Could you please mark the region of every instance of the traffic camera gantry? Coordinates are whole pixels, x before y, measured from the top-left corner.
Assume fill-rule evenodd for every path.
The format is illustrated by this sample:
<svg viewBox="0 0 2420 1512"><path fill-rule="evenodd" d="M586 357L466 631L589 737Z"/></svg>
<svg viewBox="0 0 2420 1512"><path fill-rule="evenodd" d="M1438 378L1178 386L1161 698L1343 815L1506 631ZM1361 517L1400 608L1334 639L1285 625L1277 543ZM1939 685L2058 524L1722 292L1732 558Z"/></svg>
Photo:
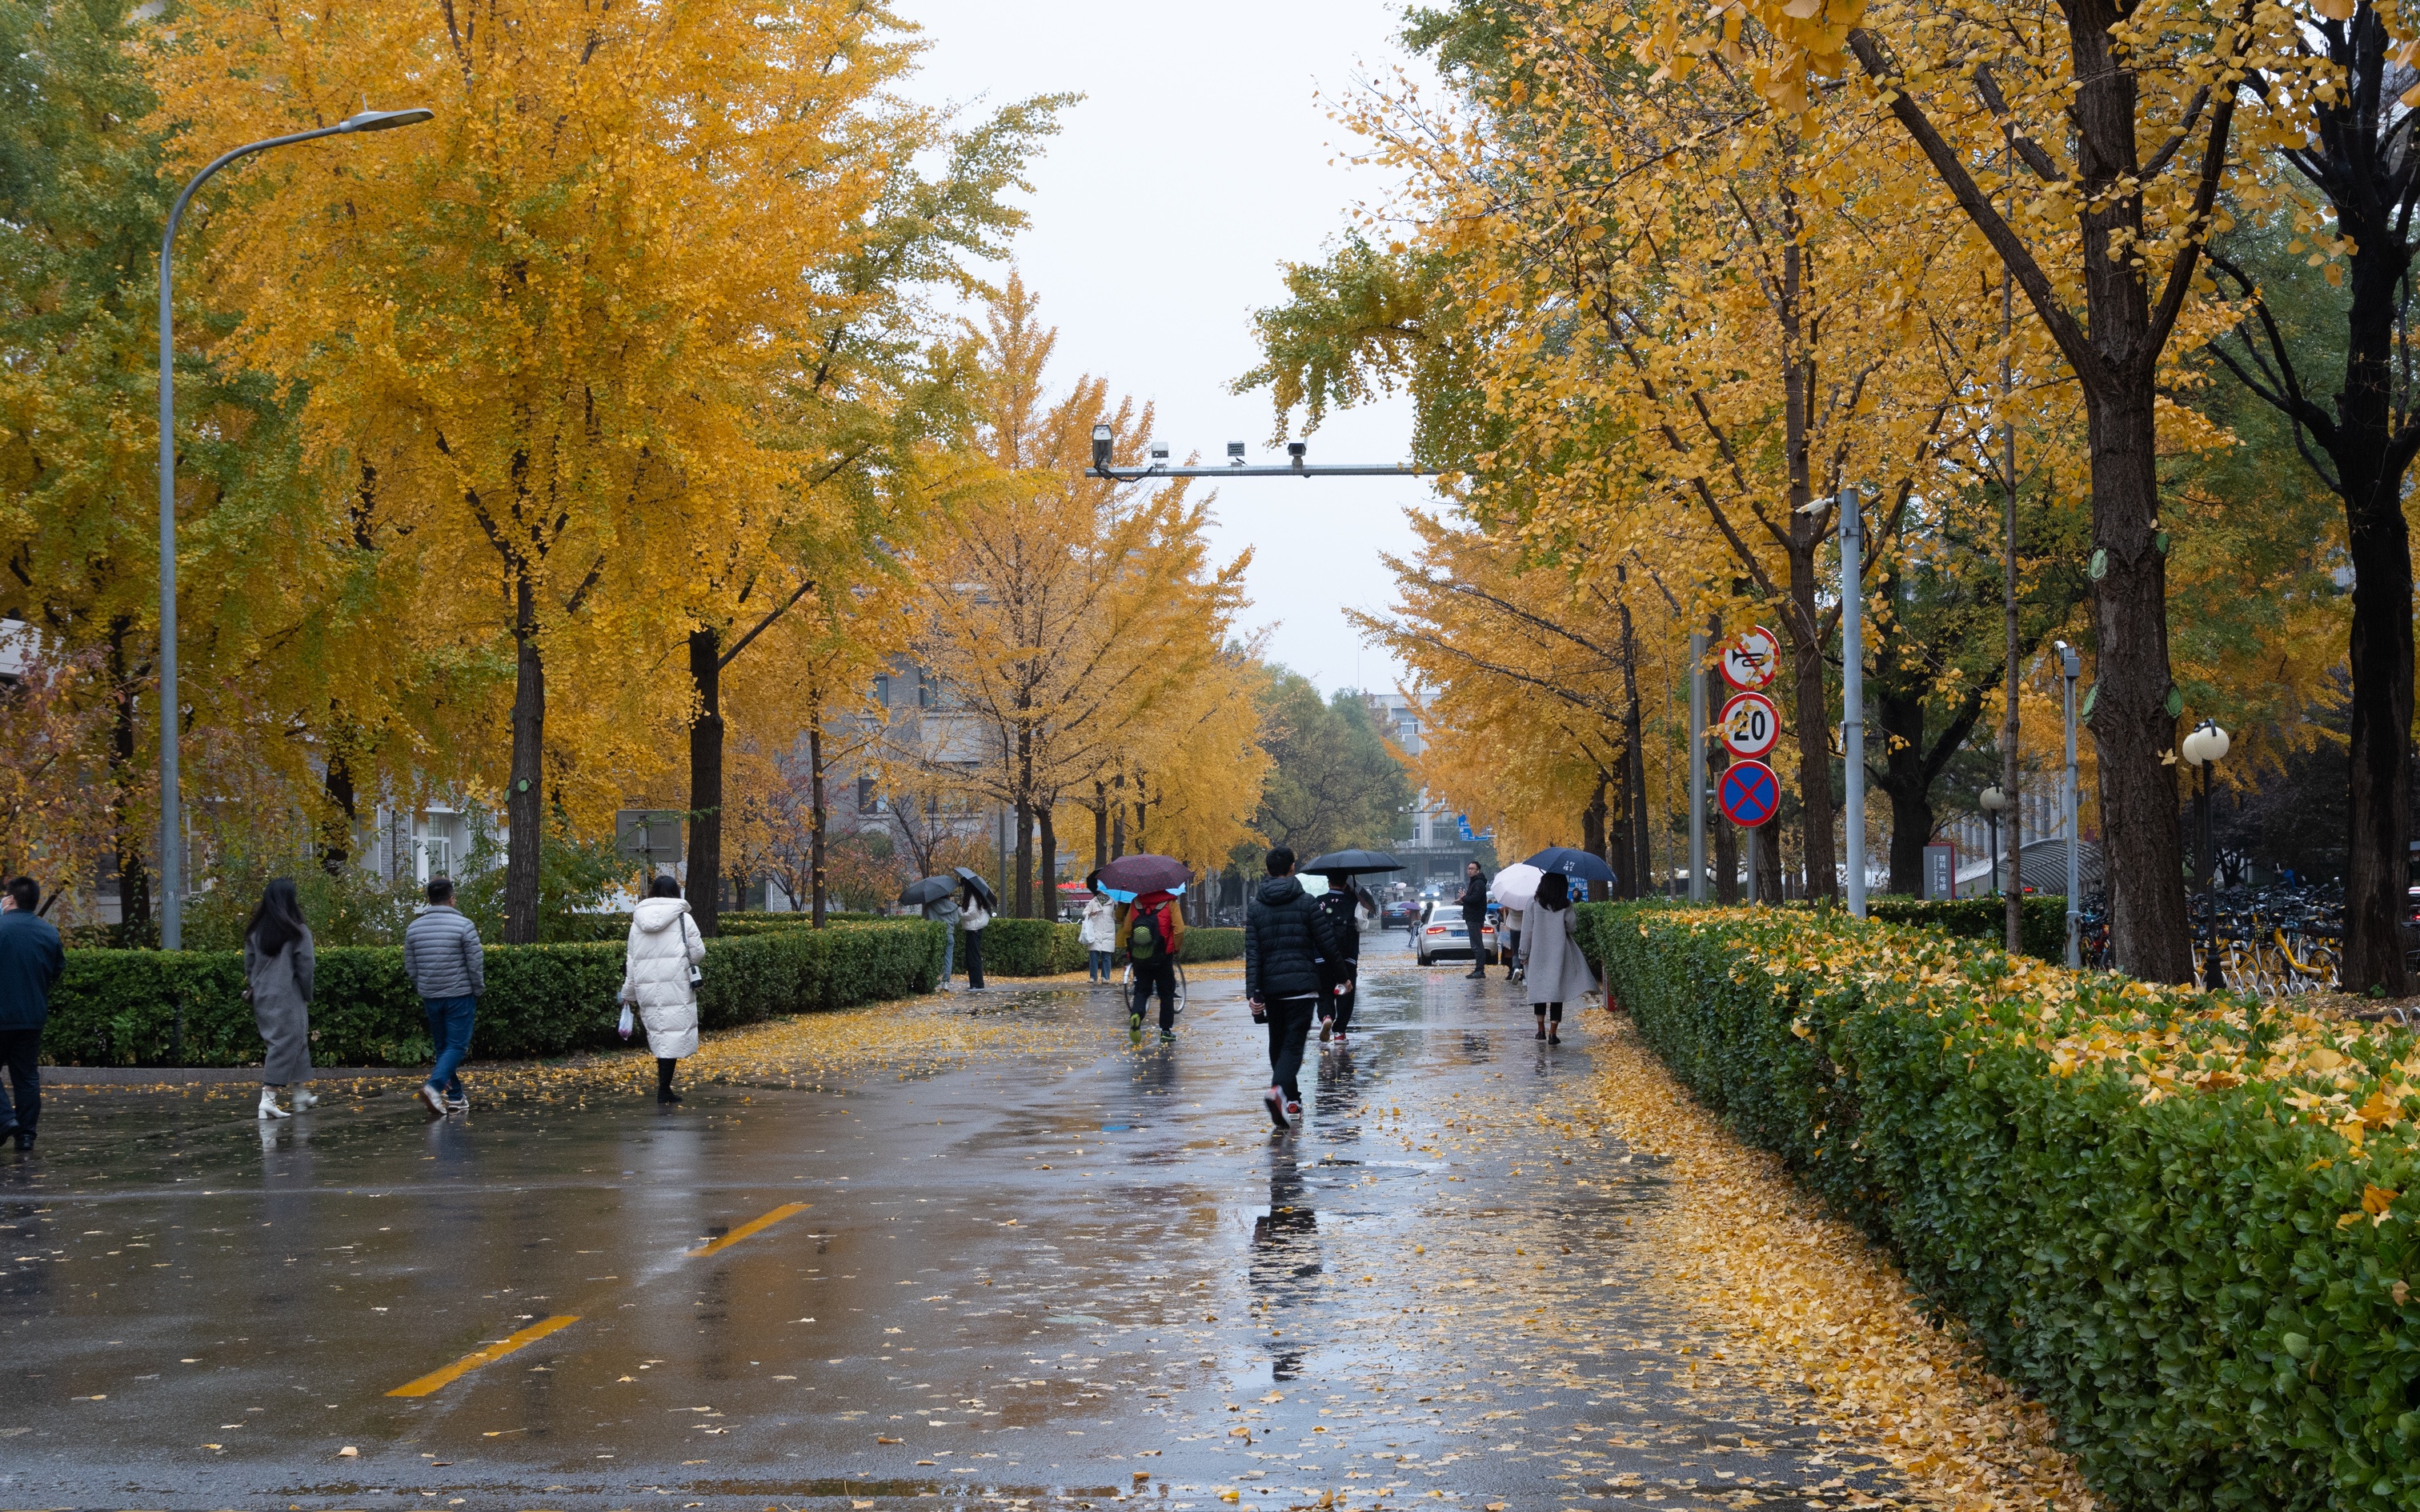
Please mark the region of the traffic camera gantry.
<svg viewBox="0 0 2420 1512"><path fill-rule="evenodd" d="M1297 440L1286 442L1289 465L1247 465L1247 442L1226 442L1227 463L1223 466L1171 466L1167 443L1156 442L1149 447L1150 464L1140 469L1117 470L1111 466L1112 429L1108 424L1096 424L1093 432L1092 465L1085 470L1084 476L1128 483L1156 478L1247 477L1435 476L1444 471L1410 463L1378 464L1311 465L1306 462L1307 441Z"/></svg>

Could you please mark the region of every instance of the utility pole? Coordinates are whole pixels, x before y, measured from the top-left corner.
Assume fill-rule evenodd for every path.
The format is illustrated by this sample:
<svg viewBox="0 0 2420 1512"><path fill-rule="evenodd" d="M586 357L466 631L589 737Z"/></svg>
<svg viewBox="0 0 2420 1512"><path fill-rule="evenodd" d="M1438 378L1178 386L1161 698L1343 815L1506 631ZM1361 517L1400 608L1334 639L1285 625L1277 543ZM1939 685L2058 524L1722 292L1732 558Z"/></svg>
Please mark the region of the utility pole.
<svg viewBox="0 0 2420 1512"><path fill-rule="evenodd" d="M1689 830L1689 901L1700 903L1708 902L1707 835L1707 687L1704 671L1708 643L1704 630L1690 633L1688 671L1690 698L1689 751L1689 782L1690 799Z"/></svg>
<svg viewBox="0 0 2420 1512"><path fill-rule="evenodd" d="M1865 787L1862 671L1862 529L1857 486L1848 484L1838 494L1843 667L1844 829L1846 841L1848 905L1853 917L1866 918Z"/></svg>

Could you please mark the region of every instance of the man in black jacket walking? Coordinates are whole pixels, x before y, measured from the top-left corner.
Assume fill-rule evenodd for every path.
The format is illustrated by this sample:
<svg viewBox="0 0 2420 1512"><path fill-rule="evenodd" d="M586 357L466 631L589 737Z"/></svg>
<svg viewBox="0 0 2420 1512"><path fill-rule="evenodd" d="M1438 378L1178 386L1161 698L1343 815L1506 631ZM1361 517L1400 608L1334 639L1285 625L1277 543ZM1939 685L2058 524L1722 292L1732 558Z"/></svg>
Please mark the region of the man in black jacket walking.
<svg viewBox="0 0 2420 1512"><path fill-rule="evenodd" d="M1297 1079L1311 1021L1343 952L1331 921L1293 874L1296 856L1282 845L1269 852L1265 863L1268 875L1249 904L1245 927L1246 989L1255 1021L1267 1025L1272 1075L1263 1100L1277 1129L1284 1130L1302 1109Z"/></svg>
<svg viewBox="0 0 2420 1512"><path fill-rule="evenodd" d="M1483 939L1488 901L1486 877L1476 860L1466 863L1466 887L1458 900L1475 965L1468 976L1475 979L1484 979L1486 960Z"/></svg>

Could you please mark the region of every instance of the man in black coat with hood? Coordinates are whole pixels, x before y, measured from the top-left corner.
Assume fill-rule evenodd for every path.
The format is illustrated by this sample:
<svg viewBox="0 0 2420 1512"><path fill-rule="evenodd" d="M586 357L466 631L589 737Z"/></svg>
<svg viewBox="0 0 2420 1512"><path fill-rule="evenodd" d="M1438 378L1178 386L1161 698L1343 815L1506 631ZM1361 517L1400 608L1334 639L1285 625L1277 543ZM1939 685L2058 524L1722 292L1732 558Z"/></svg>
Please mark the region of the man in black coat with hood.
<svg viewBox="0 0 2420 1512"><path fill-rule="evenodd" d="M1293 874L1296 856L1283 845L1269 852L1264 862L1268 875L1249 903L1245 927L1245 985L1255 1021L1267 1024L1272 1076L1263 1099L1276 1128L1284 1131L1302 1111L1297 1079L1310 1026L1343 952L1332 921Z"/></svg>

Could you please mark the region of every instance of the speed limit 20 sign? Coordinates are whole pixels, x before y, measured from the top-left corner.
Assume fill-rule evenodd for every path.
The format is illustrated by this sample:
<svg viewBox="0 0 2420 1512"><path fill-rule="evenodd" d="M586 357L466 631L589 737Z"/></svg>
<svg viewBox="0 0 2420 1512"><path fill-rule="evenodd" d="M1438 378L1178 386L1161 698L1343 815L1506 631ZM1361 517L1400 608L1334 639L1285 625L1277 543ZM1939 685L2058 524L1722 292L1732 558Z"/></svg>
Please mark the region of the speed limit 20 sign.
<svg viewBox="0 0 2420 1512"><path fill-rule="evenodd" d="M1734 688L1748 691L1762 690L1774 681L1777 667L1778 640L1774 632L1762 625L1755 625L1740 633L1725 642L1721 650L1721 671L1726 681Z"/></svg>
<svg viewBox="0 0 2420 1512"><path fill-rule="evenodd" d="M1728 700L1721 710L1718 729L1723 745L1732 757L1744 760L1761 758L1776 747L1779 733L1777 710L1772 701L1761 693L1741 691Z"/></svg>

